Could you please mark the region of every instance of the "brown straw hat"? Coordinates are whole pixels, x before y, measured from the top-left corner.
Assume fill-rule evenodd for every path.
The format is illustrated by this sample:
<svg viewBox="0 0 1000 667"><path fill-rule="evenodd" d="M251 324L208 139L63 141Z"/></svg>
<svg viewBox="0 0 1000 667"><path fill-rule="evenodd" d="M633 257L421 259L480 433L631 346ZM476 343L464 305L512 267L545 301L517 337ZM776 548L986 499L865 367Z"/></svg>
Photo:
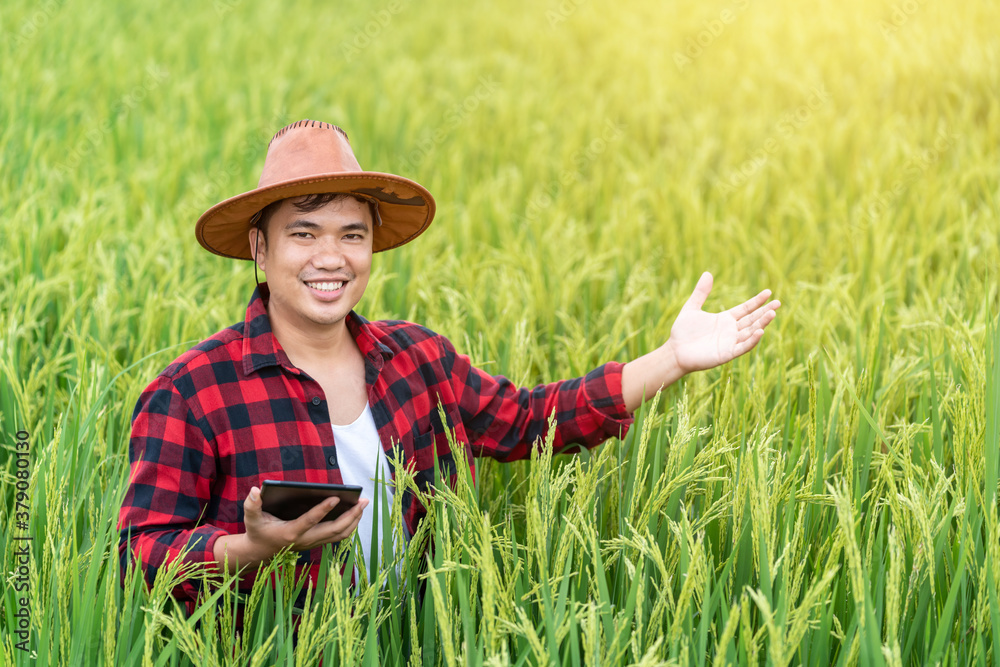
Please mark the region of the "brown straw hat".
<svg viewBox="0 0 1000 667"><path fill-rule="evenodd" d="M344 192L373 203L374 228L373 253L404 245L423 232L431 223L435 210L435 202L427 189L411 180L392 174L363 171L354 155L345 132L335 125L306 119L281 128L270 140L261 176L257 188L218 203L202 214L196 225L196 237L202 246L214 254L237 259L252 260L248 233L260 211L269 204L281 199L319 193Z"/></svg>

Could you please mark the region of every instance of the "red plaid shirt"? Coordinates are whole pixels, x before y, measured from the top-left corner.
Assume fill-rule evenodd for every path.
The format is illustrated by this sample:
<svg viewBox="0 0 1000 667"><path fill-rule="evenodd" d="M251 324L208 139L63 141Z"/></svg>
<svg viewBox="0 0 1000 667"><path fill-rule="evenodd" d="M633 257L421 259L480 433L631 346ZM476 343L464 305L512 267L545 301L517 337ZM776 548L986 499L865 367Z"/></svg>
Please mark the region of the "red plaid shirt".
<svg viewBox="0 0 1000 667"><path fill-rule="evenodd" d="M243 503L251 487L272 479L342 484L326 397L318 383L292 364L271 331L266 305L268 288L265 282L253 293L244 321L217 333L177 358L141 393L132 417L130 482L119 514L121 575L130 556L138 559L150 586L159 568L189 546L188 560L214 562L213 545L219 536L244 532ZM585 376L527 389L516 389L507 378L491 376L471 365L469 356L458 354L447 339L419 325L401 321L369 322L352 311L345 321L365 359L368 399L383 447L390 457L397 442L408 467L413 464L418 485L433 483L433 455L454 474L457 464L446 439L446 427L466 446L467 463L474 472L474 455L509 461L530 457L530 445L546 435L548 416L556 411L555 452L595 446L609 437L623 437L632 421L621 394L621 363L606 363ZM426 512L411 492L399 496L407 529L411 535ZM195 579L179 585L173 594L193 611L200 583ZM300 552L297 571L308 568L315 584L322 549ZM254 576L245 576L239 589L250 590ZM447 424L441 422L437 405L443 406Z"/></svg>

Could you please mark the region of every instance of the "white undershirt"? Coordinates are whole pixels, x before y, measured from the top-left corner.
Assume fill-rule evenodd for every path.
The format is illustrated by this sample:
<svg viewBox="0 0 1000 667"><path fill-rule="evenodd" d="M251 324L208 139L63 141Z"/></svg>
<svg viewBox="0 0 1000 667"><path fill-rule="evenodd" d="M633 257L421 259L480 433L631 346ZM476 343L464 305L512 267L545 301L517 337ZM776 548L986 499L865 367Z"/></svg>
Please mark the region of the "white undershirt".
<svg viewBox="0 0 1000 667"><path fill-rule="evenodd" d="M376 464L381 468L379 475L385 483L383 487L388 500L387 507L391 509L394 495L390 468L375 425L370 406L366 404L364 411L353 423L346 425L331 424L333 431L338 461L344 484L362 486L361 497L369 499L357 528L357 534L361 542L362 556L371 580L376 572L372 570L370 553L375 503L379 503L379 523L377 536L381 545L384 526L391 526L390 516L381 507L382 491L375 488ZM381 549L379 547L378 566L382 564ZM355 581L359 572L355 568Z"/></svg>

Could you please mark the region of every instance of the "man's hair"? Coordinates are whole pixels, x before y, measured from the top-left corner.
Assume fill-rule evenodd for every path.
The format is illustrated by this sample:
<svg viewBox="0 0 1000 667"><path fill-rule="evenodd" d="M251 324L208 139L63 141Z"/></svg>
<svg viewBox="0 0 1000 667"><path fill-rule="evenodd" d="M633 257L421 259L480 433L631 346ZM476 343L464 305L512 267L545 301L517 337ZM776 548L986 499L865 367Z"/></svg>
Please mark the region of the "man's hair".
<svg viewBox="0 0 1000 667"><path fill-rule="evenodd" d="M347 193L321 193L301 196L301 200L292 203L301 212L311 212L319 209L331 202L351 198L368 204L371 212L373 223L375 218L374 204ZM260 211L258 219L255 225L267 243L267 227L270 219L286 199L281 199L271 203ZM300 197L293 197L288 199L299 199Z"/></svg>

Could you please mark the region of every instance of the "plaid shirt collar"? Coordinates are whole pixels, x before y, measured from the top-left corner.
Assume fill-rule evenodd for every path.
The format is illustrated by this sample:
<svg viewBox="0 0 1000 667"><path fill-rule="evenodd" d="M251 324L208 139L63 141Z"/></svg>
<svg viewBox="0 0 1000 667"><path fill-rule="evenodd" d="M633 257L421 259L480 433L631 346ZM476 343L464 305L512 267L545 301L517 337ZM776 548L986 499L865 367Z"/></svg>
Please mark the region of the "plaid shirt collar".
<svg viewBox="0 0 1000 667"><path fill-rule="evenodd" d="M293 365L277 339L273 334L267 309L269 290L266 282L257 285L246 310L243 333L243 369L246 376L268 366L279 366L298 376L302 371ZM385 360L393 358L394 352L377 338L370 323L352 309L345 321L361 352L377 372L381 372Z"/></svg>

